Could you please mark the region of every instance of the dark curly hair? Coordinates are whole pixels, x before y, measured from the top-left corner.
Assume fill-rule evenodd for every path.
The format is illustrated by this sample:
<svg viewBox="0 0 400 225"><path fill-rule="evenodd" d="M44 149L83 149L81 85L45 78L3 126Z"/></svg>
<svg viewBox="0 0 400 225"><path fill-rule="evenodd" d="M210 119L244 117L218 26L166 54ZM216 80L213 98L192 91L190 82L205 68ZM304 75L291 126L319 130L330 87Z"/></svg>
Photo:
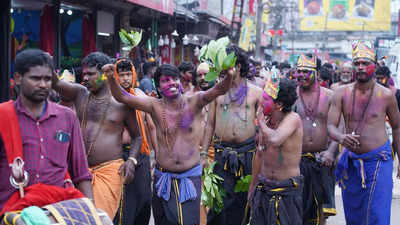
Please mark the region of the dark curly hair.
<svg viewBox="0 0 400 225"><path fill-rule="evenodd" d="M327 67L325 67L323 66L320 71L320 75L319 73L320 78L324 81L328 81L330 86L332 83L332 76L330 72Z"/></svg>
<svg viewBox="0 0 400 225"><path fill-rule="evenodd" d="M383 67L378 67L375 73L377 75L382 75L386 77L390 77L391 73L390 69L386 66L381 66Z"/></svg>
<svg viewBox="0 0 400 225"><path fill-rule="evenodd" d="M241 65L240 74L241 77L247 77L247 75L249 71L249 63L247 54L241 49L237 46L235 45L231 45L226 49L227 54L231 54L229 53L234 52L235 56L237 57L236 64L240 64Z"/></svg>
<svg viewBox="0 0 400 225"><path fill-rule="evenodd" d="M120 61L117 65L117 72L120 72L131 71L132 69L133 64L132 63L130 59L126 58L119 58L116 62Z"/></svg>
<svg viewBox="0 0 400 225"><path fill-rule="evenodd" d="M111 58L105 54L101 52L93 52L86 56L82 61L82 66L93 67L95 67L96 65L97 70L101 71L102 67L107 64L111 63Z"/></svg>
<svg viewBox="0 0 400 225"><path fill-rule="evenodd" d="M278 95L274 102L278 102L282 103L283 107L282 112L289 112L292 110L292 106L296 101L297 100L296 83L292 80L290 80L286 78L281 78L279 84L279 90Z"/></svg>
<svg viewBox="0 0 400 225"><path fill-rule="evenodd" d="M44 66L48 67L52 70L54 70L53 62L50 56L50 55L43 51L38 49L27 49L17 54L15 61L15 71L22 75L23 75L29 71L31 67L40 66Z"/></svg>
<svg viewBox="0 0 400 225"><path fill-rule="evenodd" d="M187 73L185 72L190 71L192 72L192 78L191 82L195 87L197 84L196 79L197 73L196 75L196 70L194 64L191 62L185 61L181 63L178 67L179 71L183 73Z"/></svg>
<svg viewBox="0 0 400 225"><path fill-rule="evenodd" d="M192 73L195 69L195 67L193 63L191 62L185 61L181 63L178 67L179 71L183 73L187 72L188 71L192 71Z"/></svg>
<svg viewBox="0 0 400 225"><path fill-rule="evenodd" d="M157 68L154 74L154 78L155 86L158 93L158 89L160 84L160 79L162 75L173 76L171 77L176 77L180 78L180 71L174 65L168 64L163 64ZM159 96L161 96L159 92Z"/></svg>

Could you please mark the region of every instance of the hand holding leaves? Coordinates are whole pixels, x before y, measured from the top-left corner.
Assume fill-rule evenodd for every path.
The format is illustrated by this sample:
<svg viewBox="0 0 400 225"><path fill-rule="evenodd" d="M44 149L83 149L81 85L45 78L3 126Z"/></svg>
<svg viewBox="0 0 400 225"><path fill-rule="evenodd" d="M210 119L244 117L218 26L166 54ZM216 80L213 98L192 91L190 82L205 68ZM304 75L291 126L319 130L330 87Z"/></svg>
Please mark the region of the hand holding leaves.
<svg viewBox="0 0 400 225"><path fill-rule="evenodd" d="M205 45L201 48L199 58L200 61L208 61L210 65L210 70L207 74L205 78L206 81L210 81L215 80L217 76L221 73L221 71L227 70L235 66L236 62L236 57L233 52L228 55L226 52L226 49L230 42L228 37L224 37L215 41L213 40L207 45Z"/></svg>
<svg viewBox="0 0 400 225"><path fill-rule="evenodd" d="M141 40L142 36L142 31L138 32L133 31L128 32L124 29L121 29L121 31L119 33L120 38L122 42L132 48L133 48L139 44Z"/></svg>

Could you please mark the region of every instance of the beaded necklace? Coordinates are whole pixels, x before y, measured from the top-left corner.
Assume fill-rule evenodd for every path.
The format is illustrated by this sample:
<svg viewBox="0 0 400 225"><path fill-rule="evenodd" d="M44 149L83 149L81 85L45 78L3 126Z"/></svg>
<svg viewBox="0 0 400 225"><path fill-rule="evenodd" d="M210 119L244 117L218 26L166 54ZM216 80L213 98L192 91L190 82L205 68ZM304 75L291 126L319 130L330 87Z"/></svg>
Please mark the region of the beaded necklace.
<svg viewBox="0 0 400 225"><path fill-rule="evenodd" d="M165 101L163 101L162 114L162 120L164 128L164 132L163 130L165 140L167 145L167 148L168 152L171 152L173 147L174 147L176 141L177 135L176 133L179 126L180 127L181 126L183 111L183 100L181 100L179 104L177 120L173 129L170 129L166 121L166 105ZM170 143L169 139L171 139L168 137L172 136L172 139Z"/></svg>

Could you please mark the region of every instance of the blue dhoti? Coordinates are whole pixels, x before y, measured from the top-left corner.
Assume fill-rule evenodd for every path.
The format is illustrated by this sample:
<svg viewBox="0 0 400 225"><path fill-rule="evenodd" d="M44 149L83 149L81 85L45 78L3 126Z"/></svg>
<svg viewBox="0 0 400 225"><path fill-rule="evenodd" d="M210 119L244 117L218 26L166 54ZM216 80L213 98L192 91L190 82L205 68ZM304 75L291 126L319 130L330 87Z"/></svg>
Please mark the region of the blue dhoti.
<svg viewBox="0 0 400 225"><path fill-rule="evenodd" d="M152 204L154 220L156 225L200 225L200 210L201 188L201 182L202 166L198 165L193 168L181 173L175 173L166 171L163 169L156 166L154 180L154 191Z"/></svg>
<svg viewBox="0 0 400 225"><path fill-rule="evenodd" d="M392 175L393 165L393 158L389 139L385 144L370 152L359 155L345 149L337 165L335 173L336 179L342 189L342 194L345 216L347 225L386 225L390 224L390 219L393 183Z"/></svg>

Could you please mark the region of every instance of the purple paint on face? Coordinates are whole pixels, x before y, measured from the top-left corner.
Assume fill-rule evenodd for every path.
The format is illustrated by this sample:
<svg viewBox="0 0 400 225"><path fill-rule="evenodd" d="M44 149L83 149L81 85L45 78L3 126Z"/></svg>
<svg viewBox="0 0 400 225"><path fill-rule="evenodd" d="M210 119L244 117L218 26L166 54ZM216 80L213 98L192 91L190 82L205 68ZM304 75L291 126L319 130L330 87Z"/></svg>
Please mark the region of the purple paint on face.
<svg viewBox="0 0 400 225"><path fill-rule="evenodd" d="M263 94L263 103L262 101L264 115L270 115L272 111L274 106L274 102L272 97L270 96L265 92Z"/></svg>
<svg viewBox="0 0 400 225"><path fill-rule="evenodd" d="M180 87L179 79L175 77L164 75L162 75L160 79L160 90L161 94L167 98L176 98L179 94L179 85Z"/></svg>
<svg viewBox="0 0 400 225"><path fill-rule="evenodd" d="M302 70L300 69L295 72L295 76L297 80L299 85L303 87L308 87L310 86L312 81L314 80L315 76L315 72L310 70Z"/></svg>

